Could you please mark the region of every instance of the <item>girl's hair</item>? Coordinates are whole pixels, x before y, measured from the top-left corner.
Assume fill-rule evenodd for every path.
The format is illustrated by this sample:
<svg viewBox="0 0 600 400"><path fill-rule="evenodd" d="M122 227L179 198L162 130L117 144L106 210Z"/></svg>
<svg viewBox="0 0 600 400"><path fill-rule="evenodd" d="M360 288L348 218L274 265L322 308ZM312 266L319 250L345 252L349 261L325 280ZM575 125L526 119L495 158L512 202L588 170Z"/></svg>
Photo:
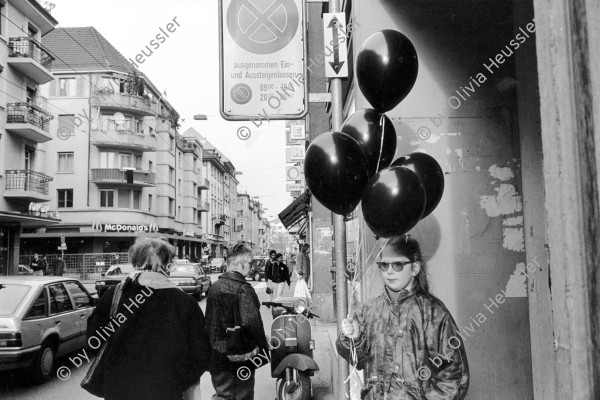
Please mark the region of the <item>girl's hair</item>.
<svg viewBox="0 0 600 400"><path fill-rule="evenodd" d="M166 269L169 264L175 255L175 248L166 241L164 239L144 236L140 236L136 240L134 244L129 250L129 257L130 261L136 269L151 270L156 272L162 269Z"/></svg>
<svg viewBox="0 0 600 400"><path fill-rule="evenodd" d="M419 243L409 235L403 235L392 238L388 241L387 246L393 247L395 251L403 255L413 262L420 261L420 270L415 279L418 284L425 292L429 293L429 287L425 262L422 255Z"/></svg>

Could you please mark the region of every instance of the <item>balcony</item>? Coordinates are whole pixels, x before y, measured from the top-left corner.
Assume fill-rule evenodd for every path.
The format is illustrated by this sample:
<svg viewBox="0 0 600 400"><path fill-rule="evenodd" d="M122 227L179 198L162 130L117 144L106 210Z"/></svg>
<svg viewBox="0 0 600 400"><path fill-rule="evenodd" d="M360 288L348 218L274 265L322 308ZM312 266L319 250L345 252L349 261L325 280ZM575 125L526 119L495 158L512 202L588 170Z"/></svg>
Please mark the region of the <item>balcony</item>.
<svg viewBox="0 0 600 400"><path fill-rule="evenodd" d="M54 59L37 41L28 37L9 38L9 56L7 63L39 84L44 84L52 81L54 77L50 70Z"/></svg>
<svg viewBox="0 0 600 400"><path fill-rule="evenodd" d="M43 202L50 201L48 186L48 182L52 181L53 178L37 171L27 170L6 170L5 179L5 189L3 195L6 198L17 198L24 199L30 202Z"/></svg>
<svg viewBox="0 0 600 400"><path fill-rule="evenodd" d="M132 187L151 187L155 186L155 173L137 170L133 171L133 183L128 183L127 181L126 170L124 170L113 168L96 168L91 170L91 182L101 186L107 185L112 186L116 185Z"/></svg>
<svg viewBox="0 0 600 400"><path fill-rule="evenodd" d="M210 183L209 179L205 178L199 178L198 188L202 190L209 190L210 186Z"/></svg>
<svg viewBox="0 0 600 400"><path fill-rule="evenodd" d="M42 108L33 104L19 102L21 103L11 103L7 104L7 119L6 130L38 143L42 143L53 140L49 133L49 121L54 117Z"/></svg>
<svg viewBox="0 0 600 400"><path fill-rule="evenodd" d="M92 98L92 106L116 112L119 111L125 111L144 116L151 116L156 114L156 102L140 96L124 93L114 93L110 90L105 90L104 89L94 91L94 95Z"/></svg>
<svg viewBox="0 0 600 400"><path fill-rule="evenodd" d="M204 212L208 212L209 210L209 203L205 201L202 201L198 200L197 205L198 211Z"/></svg>
<svg viewBox="0 0 600 400"><path fill-rule="evenodd" d="M156 145L157 141L156 136L147 135L142 133L137 133L127 130L115 130L111 131L93 130L90 139L92 144L99 148L113 148L121 150L127 150L145 152L152 152L156 151Z"/></svg>
<svg viewBox="0 0 600 400"><path fill-rule="evenodd" d="M213 240L216 241L223 241L223 237L222 235L214 234L207 234L207 239Z"/></svg>
<svg viewBox="0 0 600 400"><path fill-rule="evenodd" d="M216 215L218 216L213 216L212 218L214 225L224 225L225 223L225 216L223 215Z"/></svg>

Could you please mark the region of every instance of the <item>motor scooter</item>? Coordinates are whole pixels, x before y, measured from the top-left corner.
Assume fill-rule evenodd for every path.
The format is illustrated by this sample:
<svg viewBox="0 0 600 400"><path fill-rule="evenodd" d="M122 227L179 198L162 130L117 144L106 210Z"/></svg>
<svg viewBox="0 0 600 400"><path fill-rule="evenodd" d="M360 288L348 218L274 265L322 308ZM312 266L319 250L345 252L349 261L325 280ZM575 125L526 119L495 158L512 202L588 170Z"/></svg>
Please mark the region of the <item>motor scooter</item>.
<svg viewBox="0 0 600 400"><path fill-rule="evenodd" d="M312 328L309 319L319 316L310 312L307 308L305 300L296 298L285 298L281 297L272 302L262 302L264 306L272 307L273 319L271 327L271 369L272 377L277 379L276 388L278 400L309 400L312 396L312 384L310 378L319 368L313 357L313 351L315 347L315 342L312 338Z"/></svg>

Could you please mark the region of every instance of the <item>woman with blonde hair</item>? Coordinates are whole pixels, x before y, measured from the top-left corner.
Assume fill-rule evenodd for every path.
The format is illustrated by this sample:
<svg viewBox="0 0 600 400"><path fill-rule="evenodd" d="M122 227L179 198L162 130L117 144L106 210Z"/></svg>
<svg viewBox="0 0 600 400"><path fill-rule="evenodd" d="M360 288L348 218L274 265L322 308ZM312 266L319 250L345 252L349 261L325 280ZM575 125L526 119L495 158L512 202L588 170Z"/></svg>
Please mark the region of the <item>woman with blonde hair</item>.
<svg viewBox="0 0 600 400"><path fill-rule="evenodd" d="M203 314L197 302L169 281L166 271L175 254L174 247L160 238L139 237L129 251L129 260L138 271L128 277L123 285L115 315L111 317L110 312L113 297L119 289L112 288L99 300L93 313L88 320L87 335L89 347L99 349L97 344L106 340L107 346L103 354L104 398L110 400L180 400L187 389L196 384L206 369L211 352Z"/></svg>

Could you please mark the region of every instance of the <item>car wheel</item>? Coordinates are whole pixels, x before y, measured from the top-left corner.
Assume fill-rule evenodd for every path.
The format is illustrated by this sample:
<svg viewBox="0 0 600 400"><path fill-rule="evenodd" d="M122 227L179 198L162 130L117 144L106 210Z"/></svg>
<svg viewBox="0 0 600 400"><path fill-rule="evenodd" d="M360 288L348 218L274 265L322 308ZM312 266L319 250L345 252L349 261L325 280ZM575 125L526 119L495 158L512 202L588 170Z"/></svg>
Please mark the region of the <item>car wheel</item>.
<svg viewBox="0 0 600 400"><path fill-rule="evenodd" d="M55 357L56 351L52 345L49 341L44 341L38 354L35 358L32 366L33 370L33 375L36 383L41 384L48 381L52 377L52 373L54 369L55 363Z"/></svg>

